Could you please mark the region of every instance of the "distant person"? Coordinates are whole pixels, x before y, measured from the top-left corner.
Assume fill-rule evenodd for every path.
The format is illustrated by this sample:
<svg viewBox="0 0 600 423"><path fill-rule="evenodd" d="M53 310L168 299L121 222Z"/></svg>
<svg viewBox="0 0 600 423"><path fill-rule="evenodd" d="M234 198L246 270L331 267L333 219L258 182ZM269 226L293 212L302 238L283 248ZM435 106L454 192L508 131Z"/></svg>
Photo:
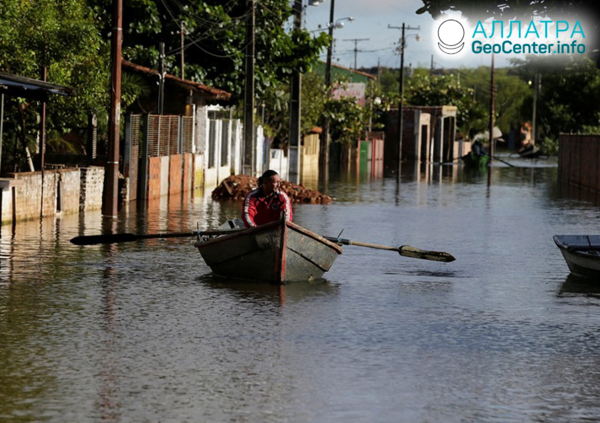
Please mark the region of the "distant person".
<svg viewBox="0 0 600 423"><path fill-rule="evenodd" d="M292 207L289 197L284 192L280 191L281 179L277 172L273 170L266 170L258 180L258 188L250 192L245 198L242 213L242 220L247 228L261 225L284 218L288 221L292 222Z"/></svg>
<svg viewBox="0 0 600 423"><path fill-rule="evenodd" d="M485 151L485 150L482 144L479 140L477 140L473 143L472 148L472 150L475 155L478 156L482 156L486 154Z"/></svg>

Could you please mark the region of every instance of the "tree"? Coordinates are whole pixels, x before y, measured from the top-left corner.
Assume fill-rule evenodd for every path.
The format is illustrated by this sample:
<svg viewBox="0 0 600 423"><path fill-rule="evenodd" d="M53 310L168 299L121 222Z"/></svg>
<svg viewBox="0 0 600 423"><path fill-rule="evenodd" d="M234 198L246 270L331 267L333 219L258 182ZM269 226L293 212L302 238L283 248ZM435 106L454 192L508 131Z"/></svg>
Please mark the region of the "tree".
<svg viewBox="0 0 600 423"><path fill-rule="evenodd" d="M88 113L93 112L100 114L100 125L106 124L109 104L110 40L112 33L112 0L34 0L26 2L19 0L4 0L0 6L0 70L39 79L41 67L48 66L48 82L69 86L76 89L78 97L65 99L52 98L48 118L48 134L56 134L58 138L71 130L85 129ZM124 2L123 23L123 58L158 70L159 66L158 42L166 42L166 71L176 75L181 75L180 55L184 52L186 78L227 90L233 94L233 105L240 101L244 86L245 22L249 12L246 8L246 1L192 0L186 4L153 0L130 0ZM287 87L293 70L308 71L329 42L329 36L323 33L314 39L307 31L286 31L292 11L288 0L263 0L256 3L256 98L285 100ZM23 147L36 137L37 106L13 98L7 105L6 115L11 117L5 125L5 144L19 144L14 140L21 139ZM124 72L122 107L123 112L147 87ZM185 47L181 52L181 32L184 32ZM282 109L272 111L282 117Z"/></svg>
<svg viewBox="0 0 600 423"><path fill-rule="evenodd" d="M307 134L315 127L320 125L326 101L326 91L324 77L312 71L303 75L302 90L301 117L302 115L301 130L301 134Z"/></svg>
<svg viewBox="0 0 600 423"><path fill-rule="evenodd" d="M531 114L523 108L523 104L529 103L532 95L530 87L524 80L510 70L505 68L495 69L495 101L494 105L495 115L495 126L499 127L504 134L513 129L518 129L526 121L531 120ZM483 112L481 120L471 127L480 131L489 130L489 107L491 99L490 75L490 68L482 66L475 69L461 69L461 80L464 85L473 88L473 100Z"/></svg>
<svg viewBox="0 0 600 423"><path fill-rule="evenodd" d="M559 133L574 132L587 132L600 129L600 106L597 100L600 95L600 72L589 58L572 56L565 62L557 62L534 56L527 56L525 60L514 60L516 71L525 79L533 80L534 74L538 73L541 77L542 85L537 104L537 126L540 135L557 141Z"/></svg>
<svg viewBox="0 0 600 423"><path fill-rule="evenodd" d="M91 11L84 1L38 0L25 2L17 0L4 0L0 6L0 70L17 75L40 79L42 68L47 67L48 82L68 86L76 90L77 96L73 98L50 98L47 119L47 134L64 134L70 130L85 127L88 112L97 108L104 108L108 100L107 82L108 78L108 46L96 29ZM15 157L18 165L25 161L24 147L33 145L37 132L37 113L40 103L11 98L7 102L5 114L7 121L4 128L5 151Z"/></svg>
<svg viewBox="0 0 600 423"><path fill-rule="evenodd" d="M346 97L338 99L328 99L324 106L323 117L329 118L331 139L337 142L339 142L348 146L353 145L362 137L368 120L367 115L367 109L356 102L355 98Z"/></svg>
<svg viewBox="0 0 600 423"><path fill-rule="evenodd" d="M186 78L232 92L234 104L242 98L244 83L244 48L246 44L246 19L250 13L245 0L236 0L225 2L218 0L193 0L185 4L150 0L133 0L124 3L123 25L124 29L123 52L124 57L136 63L158 69L159 65L158 44L163 41L166 46L166 71L180 76L181 30L185 35L184 57ZM324 33L314 38L306 31L286 31L285 27L293 13L289 0L263 0L256 3L255 14L256 18L255 33L256 47L255 66L256 98L265 98L267 90L278 90L282 84L288 84L293 70L297 69L302 73L309 70L328 43L329 37ZM111 30L110 15L105 11L110 9L110 0L89 0L93 6L103 34L108 35Z"/></svg>

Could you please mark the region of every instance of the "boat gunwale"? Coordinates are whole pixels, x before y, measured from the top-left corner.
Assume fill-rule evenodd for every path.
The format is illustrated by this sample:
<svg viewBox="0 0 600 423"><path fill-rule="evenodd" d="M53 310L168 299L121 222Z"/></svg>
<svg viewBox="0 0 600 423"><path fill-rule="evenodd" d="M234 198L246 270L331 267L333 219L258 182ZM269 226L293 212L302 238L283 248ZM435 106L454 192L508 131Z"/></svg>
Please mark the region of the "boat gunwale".
<svg viewBox="0 0 600 423"><path fill-rule="evenodd" d="M565 237L572 236L579 236L577 235L554 235L553 239L555 243L560 250L576 256L587 258L600 258L598 254L600 249L596 249L592 246L588 249L576 249L566 243ZM584 234L580 236L585 236ZM590 253L592 251L595 253Z"/></svg>
<svg viewBox="0 0 600 423"><path fill-rule="evenodd" d="M197 241L194 245L196 248L207 247L220 243L229 241L241 237L270 230L278 227L282 222L280 221L274 221L266 224L238 231L232 231L232 233L204 241ZM339 245L326 239L319 235L303 227L288 221L285 221L284 223L290 228L311 238L335 250L339 254L343 254L343 248Z"/></svg>

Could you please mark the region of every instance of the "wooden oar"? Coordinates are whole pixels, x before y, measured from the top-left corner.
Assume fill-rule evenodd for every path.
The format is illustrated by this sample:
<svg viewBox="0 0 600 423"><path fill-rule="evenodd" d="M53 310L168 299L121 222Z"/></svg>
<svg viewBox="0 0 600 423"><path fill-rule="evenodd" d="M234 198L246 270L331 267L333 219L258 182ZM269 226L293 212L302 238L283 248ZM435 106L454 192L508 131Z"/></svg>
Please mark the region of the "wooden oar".
<svg viewBox="0 0 600 423"><path fill-rule="evenodd" d="M450 161L446 161L441 164L451 164L456 161L462 159L462 157L457 157Z"/></svg>
<svg viewBox="0 0 600 423"><path fill-rule="evenodd" d="M428 251L405 245L404 246L396 247L387 246L361 242L338 238L330 237L322 237L329 241L340 244L346 245L350 245L393 251L397 251L402 256L442 262L451 262L456 259L449 253L436 251Z"/></svg>
<svg viewBox="0 0 600 423"><path fill-rule="evenodd" d="M183 237L206 236L213 236L229 234L237 230L210 230L208 231L178 232L153 234L136 234L130 233L81 236L76 237L70 240L70 242L76 245L86 245L105 244L131 242L142 239L159 238L172 238Z"/></svg>
<svg viewBox="0 0 600 423"><path fill-rule="evenodd" d="M496 160L508 165L508 166L513 167L517 167L512 164L506 161L500 159L496 157L497 156L492 157L486 154L482 154L485 156L490 157L491 160Z"/></svg>

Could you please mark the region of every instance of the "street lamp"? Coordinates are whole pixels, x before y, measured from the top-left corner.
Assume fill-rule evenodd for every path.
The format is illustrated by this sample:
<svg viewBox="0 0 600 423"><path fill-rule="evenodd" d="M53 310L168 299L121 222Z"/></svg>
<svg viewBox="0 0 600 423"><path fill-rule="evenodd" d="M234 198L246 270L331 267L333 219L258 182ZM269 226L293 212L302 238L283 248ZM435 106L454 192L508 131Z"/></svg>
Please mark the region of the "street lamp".
<svg viewBox="0 0 600 423"><path fill-rule="evenodd" d="M400 175L400 170L402 158L402 146L403 114L403 110L404 74L404 52L406 40L405 30L420 30L420 26L414 27L406 26L403 22L402 27L397 27L388 25L388 28L402 29L399 48L401 55L399 79L399 93L400 95L398 107L398 175ZM420 41L420 36L415 33L417 42Z"/></svg>
<svg viewBox="0 0 600 423"><path fill-rule="evenodd" d="M319 24L317 29L310 31L311 33L314 32L324 31L329 29L331 28L336 29L340 29L344 27L344 21L348 21L352 22L356 19L353 17L344 17L346 18L341 18L337 20L333 23L333 22L328 23L325 28L321 28L321 25Z"/></svg>
<svg viewBox="0 0 600 423"><path fill-rule="evenodd" d="M333 26L333 28L338 29L340 29L344 27L344 21L349 21L351 22L355 20L355 18L353 17L346 17L335 20L335 23L329 23L328 26L329 27Z"/></svg>

